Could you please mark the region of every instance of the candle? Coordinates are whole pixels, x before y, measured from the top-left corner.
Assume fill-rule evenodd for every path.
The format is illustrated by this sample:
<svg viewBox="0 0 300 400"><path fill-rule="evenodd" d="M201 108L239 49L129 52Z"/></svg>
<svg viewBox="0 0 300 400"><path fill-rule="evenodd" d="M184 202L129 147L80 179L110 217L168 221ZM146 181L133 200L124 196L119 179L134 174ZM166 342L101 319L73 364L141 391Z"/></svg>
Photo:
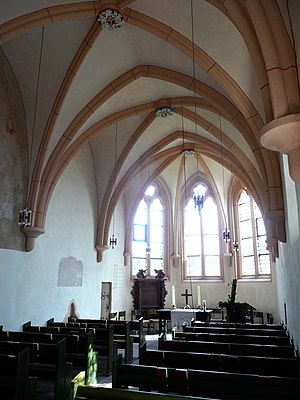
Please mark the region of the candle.
<svg viewBox="0 0 300 400"><path fill-rule="evenodd" d="M200 288L199 284L197 287L197 306L200 307L201 303Z"/></svg>
<svg viewBox="0 0 300 400"><path fill-rule="evenodd" d="M176 286L172 285L172 305L175 305L175 287Z"/></svg>

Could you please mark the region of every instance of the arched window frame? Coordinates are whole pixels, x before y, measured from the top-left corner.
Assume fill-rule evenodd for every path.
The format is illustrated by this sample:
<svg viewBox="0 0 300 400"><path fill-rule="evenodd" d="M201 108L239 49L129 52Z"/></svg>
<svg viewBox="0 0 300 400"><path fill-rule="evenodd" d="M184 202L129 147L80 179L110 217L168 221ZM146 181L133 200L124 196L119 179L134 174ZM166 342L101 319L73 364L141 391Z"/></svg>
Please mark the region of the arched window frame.
<svg viewBox="0 0 300 400"><path fill-rule="evenodd" d="M160 181L156 180L156 181L148 184L143 187L138 196L131 211L128 225L129 229L127 230L126 237L127 248L128 253L124 254L127 258L129 255L130 265L130 270L131 279L137 278L135 274L133 274L132 267L132 256L133 258L132 250L133 228L134 221L137 210L142 199L146 199L145 200L149 207L151 200L144 194L149 186L155 186L155 194L154 198L158 198L163 206L163 226L164 230L163 235L163 241L164 245L163 254L164 272L166 277L169 278L170 272L169 274L170 266L169 258L170 250L170 234L171 226L170 205L171 203L168 195L164 187Z"/></svg>
<svg viewBox="0 0 300 400"><path fill-rule="evenodd" d="M254 202L259 208L266 228L266 222L264 218L264 215L259 205L249 191L240 184L242 183L235 183L233 190L233 196L232 200L233 208L234 235L234 239L239 245L241 242L239 212L238 210L240 197L243 191L246 191L250 199L251 211L253 244L254 248L254 253L255 273L246 275L243 274L242 265L242 254L240 249L235 252L236 258L236 275L238 279L246 281L249 280L271 281L272 277L271 264L271 254L269 254L270 258L270 274L260 274L259 269L258 256L259 252L257 244L257 240L258 234L257 232L254 214Z"/></svg>
<svg viewBox="0 0 300 400"><path fill-rule="evenodd" d="M181 232L182 263L181 274L182 272L182 281L185 282L193 281L218 282L224 282L224 275L223 242L223 227L222 222L223 220L219 200L214 191L209 181L203 177L198 177L198 178L191 180L183 189L181 204L182 204L181 211ZM218 213L218 222L219 242L220 256L219 254L220 270L220 276L205 276L205 264L203 261L205 254L202 254L202 270L200 275L191 277L187 276L186 265L185 237L184 233L185 215L185 208L191 198L193 198L194 190L199 184L204 185L207 189L205 195L206 199L210 197L216 205ZM203 249L203 235L201 238Z"/></svg>

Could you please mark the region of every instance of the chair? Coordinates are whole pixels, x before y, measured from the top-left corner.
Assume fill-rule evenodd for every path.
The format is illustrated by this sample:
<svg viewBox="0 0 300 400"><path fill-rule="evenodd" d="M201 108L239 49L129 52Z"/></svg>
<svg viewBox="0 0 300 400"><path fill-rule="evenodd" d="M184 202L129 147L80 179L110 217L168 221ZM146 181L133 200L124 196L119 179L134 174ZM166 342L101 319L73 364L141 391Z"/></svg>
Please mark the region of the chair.
<svg viewBox="0 0 300 400"><path fill-rule="evenodd" d="M153 335L154 334L159 330L159 318L157 318L156 309L150 309L148 310L149 326L149 334L151 331Z"/></svg>
<svg viewBox="0 0 300 400"><path fill-rule="evenodd" d="M271 313L267 313L267 324L273 324L273 315Z"/></svg>
<svg viewBox="0 0 300 400"><path fill-rule="evenodd" d="M126 318L126 311L119 311L118 314L118 319L119 321L124 320L125 322Z"/></svg>
<svg viewBox="0 0 300 400"><path fill-rule="evenodd" d="M119 313L115 312L110 312L109 315L109 320L117 320L117 314Z"/></svg>
<svg viewBox="0 0 300 400"><path fill-rule="evenodd" d="M213 308L212 311L211 321L224 321L224 309L219 307L215 308Z"/></svg>
<svg viewBox="0 0 300 400"><path fill-rule="evenodd" d="M140 315L139 310L137 310L133 309L132 311L131 309L131 320L135 320L139 319Z"/></svg>
<svg viewBox="0 0 300 400"><path fill-rule="evenodd" d="M255 311L254 310L253 315L256 320L256 318L260 319L260 323L263 324L264 324L264 316L263 312Z"/></svg>

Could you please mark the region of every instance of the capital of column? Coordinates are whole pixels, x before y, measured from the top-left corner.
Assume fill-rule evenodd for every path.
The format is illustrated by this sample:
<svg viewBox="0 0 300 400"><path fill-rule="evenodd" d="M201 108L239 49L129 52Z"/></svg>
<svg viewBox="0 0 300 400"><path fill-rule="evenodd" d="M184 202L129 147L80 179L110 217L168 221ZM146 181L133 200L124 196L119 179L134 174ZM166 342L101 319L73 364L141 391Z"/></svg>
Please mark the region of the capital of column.
<svg viewBox="0 0 300 400"><path fill-rule="evenodd" d="M33 250L35 243L35 239L39 237L41 235L45 233L45 229L43 228L31 226L27 227L24 227L22 230L26 237L26 243L25 248L27 252L29 252Z"/></svg>
<svg viewBox="0 0 300 400"><path fill-rule="evenodd" d="M261 143L265 148L288 155L289 168L290 176L296 183L300 183L300 114L291 114L276 119L270 122L263 127L260 132L260 139Z"/></svg>
<svg viewBox="0 0 300 400"><path fill-rule="evenodd" d="M97 262L102 262L103 258L103 255L104 251L108 250L109 248L109 246L108 245L104 245L96 244L95 246L97 253Z"/></svg>

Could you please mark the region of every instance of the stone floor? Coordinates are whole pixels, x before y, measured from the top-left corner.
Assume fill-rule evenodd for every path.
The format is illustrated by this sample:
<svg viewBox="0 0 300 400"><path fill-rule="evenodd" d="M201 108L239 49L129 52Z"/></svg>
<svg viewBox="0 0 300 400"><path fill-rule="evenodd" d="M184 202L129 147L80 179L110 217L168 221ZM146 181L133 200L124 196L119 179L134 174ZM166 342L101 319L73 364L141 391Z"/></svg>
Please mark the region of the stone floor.
<svg viewBox="0 0 300 400"><path fill-rule="evenodd" d="M38 383L37 392L37 400L53 400L54 385L50 383L46 382ZM98 374L98 382L99 386L107 387L111 387L112 381L112 376L107 377L105 373L105 361L106 363L105 357L100 357L99 361ZM147 349L157 349L158 343L158 335L146 335L146 343ZM134 344L133 355L133 363L138 363L138 344ZM122 353L124 350L118 350Z"/></svg>

